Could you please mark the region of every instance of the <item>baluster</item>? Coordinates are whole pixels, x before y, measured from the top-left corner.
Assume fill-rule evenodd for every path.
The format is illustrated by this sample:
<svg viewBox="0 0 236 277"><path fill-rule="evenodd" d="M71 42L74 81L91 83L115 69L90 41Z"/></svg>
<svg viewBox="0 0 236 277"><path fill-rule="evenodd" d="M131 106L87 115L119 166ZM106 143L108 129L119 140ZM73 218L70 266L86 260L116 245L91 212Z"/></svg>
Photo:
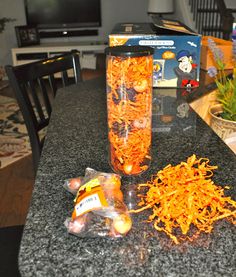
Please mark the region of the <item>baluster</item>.
<svg viewBox="0 0 236 277"><path fill-rule="evenodd" d="M215 37L220 37L220 33L219 29L221 28L221 16L219 14L220 12L217 6L217 11L215 17L216 18L214 34Z"/></svg>
<svg viewBox="0 0 236 277"><path fill-rule="evenodd" d="M194 22L196 20L197 8L198 4L198 0L195 0L194 4L193 17Z"/></svg>
<svg viewBox="0 0 236 277"><path fill-rule="evenodd" d="M204 0L200 0L199 3L198 12L196 22L196 26L199 33L201 32L201 23L202 11L201 13L202 5L202 1Z"/></svg>
<svg viewBox="0 0 236 277"><path fill-rule="evenodd" d="M209 0L206 0L205 3L205 14L204 23L203 23L205 27L205 35L209 34L208 33L208 31L209 27L207 23L208 23L208 17L210 17L211 11L209 11Z"/></svg>
<svg viewBox="0 0 236 277"><path fill-rule="evenodd" d="M207 24L209 27L208 35L211 36L212 34L210 28L212 28L214 25L214 13L216 12L212 12L208 18L208 20ZM214 0L210 0L209 7L209 9L213 11L214 9Z"/></svg>
<svg viewBox="0 0 236 277"><path fill-rule="evenodd" d="M206 29L205 30L205 35L209 34L209 27L211 26L208 26L208 17L211 17L211 13L209 5L209 1L207 1L209 0L205 1L205 16L204 21L203 23Z"/></svg>
<svg viewBox="0 0 236 277"><path fill-rule="evenodd" d="M189 2L191 9L191 13L193 13L193 1L191 0L189 0Z"/></svg>
<svg viewBox="0 0 236 277"><path fill-rule="evenodd" d="M203 1L202 8L202 16L201 20L202 30L202 34L205 35L205 31L206 33L205 28L207 26L204 25L205 17L205 5L206 1Z"/></svg>
<svg viewBox="0 0 236 277"><path fill-rule="evenodd" d="M213 14L212 22L211 23L212 28L211 33L212 36L215 36L214 25L215 27L217 23L215 22L217 21L216 16L218 12L216 1L214 0L213 3L213 9L216 10Z"/></svg>
<svg viewBox="0 0 236 277"><path fill-rule="evenodd" d="M189 4L191 8L192 5L192 0L189 0Z"/></svg>

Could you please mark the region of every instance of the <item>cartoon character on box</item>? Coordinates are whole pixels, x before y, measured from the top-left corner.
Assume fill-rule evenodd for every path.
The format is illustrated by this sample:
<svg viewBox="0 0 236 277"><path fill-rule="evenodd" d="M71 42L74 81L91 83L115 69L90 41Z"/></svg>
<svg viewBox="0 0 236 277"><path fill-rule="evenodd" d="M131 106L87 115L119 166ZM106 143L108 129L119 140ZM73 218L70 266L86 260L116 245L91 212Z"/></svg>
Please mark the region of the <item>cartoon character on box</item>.
<svg viewBox="0 0 236 277"><path fill-rule="evenodd" d="M164 79L164 70L165 60L163 59L159 59L161 60L154 60L153 63L153 75L154 85L159 84L157 83Z"/></svg>
<svg viewBox="0 0 236 277"><path fill-rule="evenodd" d="M174 68L174 71L178 79L177 80L177 86L180 87L196 87L200 84L196 81L197 75L197 65L193 61L194 54L192 54L187 50L182 50L177 53L176 58L179 64L178 67Z"/></svg>

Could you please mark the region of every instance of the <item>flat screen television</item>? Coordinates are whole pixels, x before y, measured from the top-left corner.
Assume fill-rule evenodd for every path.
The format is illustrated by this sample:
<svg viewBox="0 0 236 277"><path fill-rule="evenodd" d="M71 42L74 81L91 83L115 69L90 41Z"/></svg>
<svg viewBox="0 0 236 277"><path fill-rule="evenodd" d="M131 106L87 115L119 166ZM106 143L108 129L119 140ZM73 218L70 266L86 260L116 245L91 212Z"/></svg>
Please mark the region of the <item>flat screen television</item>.
<svg viewBox="0 0 236 277"><path fill-rule="evenodd" d="M27 25L35 26L39 29L62 28L70 28L93 27L97 27L101 26L101 5L100 0L24 0L25 8Z"/></svg>

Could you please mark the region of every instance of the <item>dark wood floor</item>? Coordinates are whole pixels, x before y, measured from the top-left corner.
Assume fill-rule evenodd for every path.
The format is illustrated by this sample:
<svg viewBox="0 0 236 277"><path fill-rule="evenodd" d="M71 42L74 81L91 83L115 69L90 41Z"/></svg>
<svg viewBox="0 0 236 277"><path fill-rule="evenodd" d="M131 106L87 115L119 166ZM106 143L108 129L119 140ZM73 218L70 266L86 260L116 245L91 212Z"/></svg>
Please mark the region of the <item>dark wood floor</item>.
<svg viewBox="0 0 236 277"><path fill-rule="evenodd" d="M1 197L0 206L0 227L6 226L19 225L24 224L28 210L30 202L32 191L34 184L34 173L32 165L32 159L31 155L30 155L0 170L0 193Z"/></svg>

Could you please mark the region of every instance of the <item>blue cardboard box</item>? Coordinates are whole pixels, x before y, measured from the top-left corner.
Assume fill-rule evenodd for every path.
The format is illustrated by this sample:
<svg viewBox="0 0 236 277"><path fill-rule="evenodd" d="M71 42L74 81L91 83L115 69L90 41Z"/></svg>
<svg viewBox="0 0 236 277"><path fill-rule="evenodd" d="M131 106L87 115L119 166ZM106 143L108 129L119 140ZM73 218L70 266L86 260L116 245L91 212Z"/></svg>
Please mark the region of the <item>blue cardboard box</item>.
<svg viewBox="0 0 236 277"><path fill-rule="evenodd" d="M125 23L117 24L109 36L109 46L124 45L143 45L155 48L153 66L153 87L199 87L200 63L201 35L195 33L187 27L178 21L161 19L155 23Z"/></svg>

